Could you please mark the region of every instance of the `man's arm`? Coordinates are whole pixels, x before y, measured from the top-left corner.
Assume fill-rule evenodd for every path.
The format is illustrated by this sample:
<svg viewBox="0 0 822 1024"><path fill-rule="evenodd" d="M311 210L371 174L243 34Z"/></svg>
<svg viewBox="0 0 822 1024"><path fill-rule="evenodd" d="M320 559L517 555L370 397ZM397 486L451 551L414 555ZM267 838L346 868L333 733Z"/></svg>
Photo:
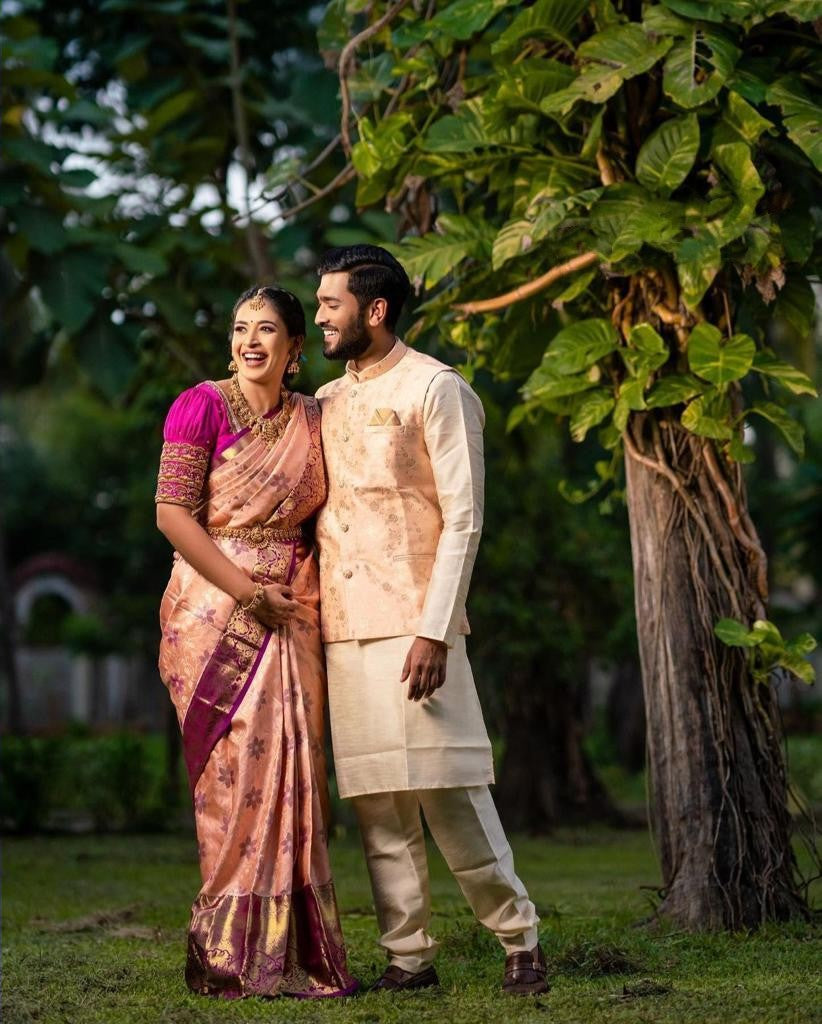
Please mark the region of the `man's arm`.
<svg viewBox="0 0 822 1024"><path fill-rule="evenodd" d="M409 679L409 698L418 700L430 695L444 683L447 651L456 639L466 600L482 527L484 474L482 431L485 418L480 400L457 373L444 371L434 378L426 396L423 413L424 437L430 459L443 520L443 527L415 640L406 660L402 680Z"/></svg>

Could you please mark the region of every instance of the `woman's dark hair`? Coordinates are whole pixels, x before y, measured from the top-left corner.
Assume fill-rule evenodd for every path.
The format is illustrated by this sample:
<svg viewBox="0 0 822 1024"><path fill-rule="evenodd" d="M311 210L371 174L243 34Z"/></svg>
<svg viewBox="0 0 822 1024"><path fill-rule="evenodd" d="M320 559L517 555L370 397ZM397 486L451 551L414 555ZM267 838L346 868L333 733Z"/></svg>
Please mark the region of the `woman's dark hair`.
<svg viewBox="0 0 822 1024"><path fill-rule="evenodd" d="M235 303L232 312L228 339L232 339L234 321L241 305L250 299L262 295L272 304L283 321L291 337L300 336L304 341L306 334L306 322L305 315L301 302L293 293L273 285L255 285L241 294ZM296 375L285 373L283 379L287 382Z"/></svg>
<svg viewBox="0 0 822 1024"><path fill-rule="evenodd" d="M387 305L385 324L392 331L395 327L405 301L411 289L411 283L402 265L386 249L368 243L336 248L325 253L316 269L319 276L327 273L348 272L347 288L357 299L360 310L377 298L385 298Z"/></svg>

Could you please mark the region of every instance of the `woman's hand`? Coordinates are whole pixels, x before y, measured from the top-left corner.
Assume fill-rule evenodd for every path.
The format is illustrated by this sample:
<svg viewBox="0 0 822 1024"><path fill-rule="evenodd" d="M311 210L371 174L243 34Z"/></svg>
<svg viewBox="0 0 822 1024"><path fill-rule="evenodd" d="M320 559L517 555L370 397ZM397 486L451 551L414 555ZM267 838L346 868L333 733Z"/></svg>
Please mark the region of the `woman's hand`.
<svg viewBox="0 0 822 1024"><path fill-rule="evenodd" d="M263 589L265 600L254 612L257 618L265 625L272 629L286 624L298 613L300 603L293 599L293 591L290 586L273 583L266 585Z"/></svg>

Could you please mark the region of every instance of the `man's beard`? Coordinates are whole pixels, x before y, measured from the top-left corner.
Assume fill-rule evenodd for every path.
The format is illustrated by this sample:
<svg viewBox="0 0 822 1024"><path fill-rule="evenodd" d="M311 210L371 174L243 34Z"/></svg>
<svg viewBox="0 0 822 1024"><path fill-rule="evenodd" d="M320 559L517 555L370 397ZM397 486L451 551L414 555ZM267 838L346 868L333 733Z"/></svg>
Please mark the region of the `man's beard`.
<svg viewBox="0 0 822 1024"><path fill-rule="evenodd" d="M337 343L333 349L329 350L324 345L323 350L324 357L330 360L355 360L366 352L371 343L365 328L365 316L364 311L360 310L354 319L343 328L339 328L339 337Z"/></svg>

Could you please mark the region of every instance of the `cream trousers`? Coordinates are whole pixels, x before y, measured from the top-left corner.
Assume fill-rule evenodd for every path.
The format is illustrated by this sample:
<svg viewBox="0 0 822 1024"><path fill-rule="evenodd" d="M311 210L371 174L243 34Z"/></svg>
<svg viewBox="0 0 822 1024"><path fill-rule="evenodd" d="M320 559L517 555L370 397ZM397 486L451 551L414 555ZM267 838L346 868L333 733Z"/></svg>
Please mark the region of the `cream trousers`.
<svg viewBox="0 0 822 1024"><path fill-rule="evenodd" d="M536 911L514 869L513 856L487 785L468 787L375 793L356 797L352 800L359 822L373 893L381 943L393 965L417 974L434 959L438 943L429 935L430 899L426 849L420 813L421 809L431 833L478 920L496 934L507 954L532 949L538 942Z"/></svg>

